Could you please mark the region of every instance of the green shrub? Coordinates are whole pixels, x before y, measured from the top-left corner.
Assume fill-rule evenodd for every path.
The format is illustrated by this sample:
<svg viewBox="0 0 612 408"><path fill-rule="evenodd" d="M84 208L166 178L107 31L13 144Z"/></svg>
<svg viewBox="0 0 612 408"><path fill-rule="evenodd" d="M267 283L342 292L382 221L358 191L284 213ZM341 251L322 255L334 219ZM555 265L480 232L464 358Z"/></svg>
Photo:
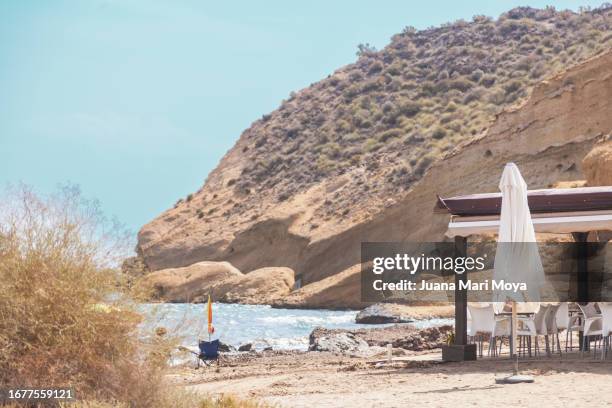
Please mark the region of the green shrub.
<svg viewBox="0 0 612 408"><path fill-rule="evenodd" d="M421 158L416 165L414 169L414 174L420 177L422 176L429 167L434 160L434 158L430 155L426 155Z"/></svg>
<svg viewBox="0 0 612 408"><path fill-rule="evenodd" d="M473 83L467 79L463 78L458 78L450 81L449 81L448 85L449 89L455 89L464 92L470 89L473 85Z"/></svg>
<svg viewBox="0 0 612 408"><path fill-rule="evenodd" d="M519 90L522 86L522 84L520 80L513 80L504 85L504 90L506 94L510 94Z"/></svg>
<svg viewBox="0 0 612 408"><path fill-rule="evenodd" d="M368 74L372 75L373 74L377 73L383 70L384 67L381 61L375 61L369 66L368 70Z"/></svg>
<svg viewBox="0 0 612 408"><path fill-rule="evenodd" d="M394 128L385 131L380 134L379 139L381 142L385 142L389 140L390 139L399 137L402 133L401 129Z"/></svg>
<svg viewBox="0 0 612 408"><path fill-rule="evenodd" d="M445 110L448 112L454 112L458 109L457 104L451 101L451 102L447 104Z"/></svg>
<svg viewBox="0 0 612 408"><path fill-rule="evenodd" d="M367 56L372 56L376 54L376 48L368 43L361 43L363 44L358 44L358 50L356 54L358 57Z"/></svg>
<svg viewBox="0 0 612 408"><path fill-rule="evenodd" d="M399 114L405 117L409 118L413 117L419 113L421 109L421 107L419 103L415 101L403 101L399 106Z"/></svg>
<svg viewBox="0 0 612 408"><path fill-rule="evenodd" d="M431 134L432 137L437 140L442 139L447 136L447 130L442 127L436 127Z"/></svg>
<svg viewBox="0 0 612 408"><path fill-rule="evenodd" d="M365 141L364 146L364 151L367 152L372 152L377 150L381 148L382 146L377 140L373 138L370 138Z"/></svg>
<svg viewBox="0 0 612 408"><path fill-rule="evenodd" d="M481 79L479 83L488 88L492 86L496 81L496 77L493 75L484 75Z"/></svg>

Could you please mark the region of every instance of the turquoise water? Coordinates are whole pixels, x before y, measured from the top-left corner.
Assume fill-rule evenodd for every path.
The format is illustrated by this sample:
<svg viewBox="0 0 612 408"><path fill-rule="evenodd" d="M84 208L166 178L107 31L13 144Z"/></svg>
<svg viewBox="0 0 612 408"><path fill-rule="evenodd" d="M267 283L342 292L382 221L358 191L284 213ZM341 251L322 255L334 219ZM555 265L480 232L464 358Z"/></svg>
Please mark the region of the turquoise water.
<svg viewBox="0 0 612 408"><path fill-rule="evenodd" d="M342 328L346 329L370 327L382 327L379 325L355 324L356 311L343 311L300 309L277 309L264 305L246 305L213 303L213 324L215 331L212 338L237 347L242 344L251 343L258 351L265 348L306 350L308 346L308 336L315 327L320 326L327 328ZM171 333L180 336L183 345L193 350L197 349L197 339L207 339L206 304L149 304L141 306L149 317L148 326L156 327L163 326ZM414 325L421 327L453 323L448 319L430 319L432 320L415 321Z"/></svg>

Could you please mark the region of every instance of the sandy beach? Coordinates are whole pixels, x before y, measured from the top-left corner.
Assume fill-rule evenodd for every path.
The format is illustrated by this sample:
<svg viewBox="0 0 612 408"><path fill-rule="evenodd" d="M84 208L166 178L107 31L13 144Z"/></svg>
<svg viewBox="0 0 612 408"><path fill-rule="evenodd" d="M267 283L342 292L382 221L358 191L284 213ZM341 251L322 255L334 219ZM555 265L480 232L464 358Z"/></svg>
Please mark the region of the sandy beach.
<svg viewBox="0 0 612 408"><path fill-rule="evenodd" d="M407 406L434 407L493 406L504 400L505 406L542 407L572 404L583 406L589 404L604 406L612 404L612 393L608 392L612 375L612 361L599 361L587 358L580 360L557 357L521 362L521 373L534 375L534 384L504 385L496 384L495 379L509 374L512 369L511 361L505 359L458 363L439 363L440 350L417 353L395 358L392 364L379 363L381 357L365 358L351 357L322 352L276 352L254 353L225 358L218 370L214 367L195 370L191 368L177 369L168 377L177 385L199 393L217 394L233 394L241 397L252 398L285 407L392 407Z"/></svg>

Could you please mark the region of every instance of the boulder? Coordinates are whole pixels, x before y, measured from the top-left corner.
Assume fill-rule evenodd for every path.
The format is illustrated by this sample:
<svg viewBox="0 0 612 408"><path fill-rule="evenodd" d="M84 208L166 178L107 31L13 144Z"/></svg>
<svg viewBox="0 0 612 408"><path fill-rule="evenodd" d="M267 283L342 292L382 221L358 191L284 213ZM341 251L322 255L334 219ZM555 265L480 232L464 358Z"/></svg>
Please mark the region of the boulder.
<svg viewBox="0 0 612 408"><path fill-rule="evenodd" d="M590 152L584 157L582 165L585 177L589 186L607 186L612 185L612 140L608 140L608 141L596 144Z"/></svg>
<svg viewBox="0 0 612 408"><path fill-rule="evenodd" d="M316 327L311 333L309 337L309 351L324 351L336 353L351 354L367 354L369 350L369 346L367 342L360 337L355 333L351 331L338 329L327 329L320 327Z"/></svg>
<svg viewBox="0 0 612 408"><path fill-rule="evenodd" d="M403 323L408 323L413 321L413 319L407 316L401 315L401 309L394 308L395 305L389 304L379 304L381 303L369 306L358 313L355 319L356 323L369 324Z"/></svg>
<svg viewBox="0 0 612 408"><path fill-rule="evenodd" d="M237 269L227 262L216 262L202 261L186 267L165 269L150 273L144 277L143 284L152 288L152 297L157 300L161 300L171 302L184 302L201 301L205 299L209 293L215 298L217 298L215 287L225 280L241 278L244 275Z"/></svg>
<svg viewBox="0 0 612 408"><path fill-rule="evenodd" d="M222 294L217 300L230 303L265 304L270 304L288 295L291 291L294 285L294 270L284 267L267 267L252 271L244 275L231 278L224 281L217 286L217 291Z"/></svg>
<svg viewBox="0 0 612 408"><path fill-rule="evenodd" d="M243 352L247 352L252 350L252 345L251 343L247 343L239 346L238 351Z"/></svg>
<svg viewBox="0 0 612 408"><path fill-rule="evenodd" d="M454 316L454 305L423 305L415 306L400 304L386 303L382 304L380 303L369 306L357 314L356 319L356 323L371 324L396 323L408 323L417 320L423 320L435 318L450 318Z"/></svg>
<svg viewBox="0 0 612 408"><path fill-rule="evenodd" d="M228 262L212 262L204 261L186 267L165 269L148 274L143 279L144 284L152 289L152 299L170 302L206 302L209 293L216 301L231 303L262 304L269 304L289 294L294 284L294 273L292 269L283 267L271 267L258 269L247 274L242 273Z"/></svg>
<svg viewBox="0 0 612 408"><path fill-rule="evenodd" d="M231 352L236 351L236 348L234 346L221 342L219 344L219 352Z"/></svg>

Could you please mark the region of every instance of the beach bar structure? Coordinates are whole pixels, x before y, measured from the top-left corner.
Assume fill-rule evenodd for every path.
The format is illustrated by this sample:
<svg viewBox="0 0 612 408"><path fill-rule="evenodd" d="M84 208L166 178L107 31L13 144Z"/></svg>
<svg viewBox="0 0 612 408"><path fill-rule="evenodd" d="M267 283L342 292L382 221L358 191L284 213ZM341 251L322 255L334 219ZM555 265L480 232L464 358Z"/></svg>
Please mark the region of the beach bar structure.
<svg viewBox="0 0 612 408"><path fill-rule="evenodd" d="M534 227L536 233L571 234L574 240L579 244L577 266L577 295L579 301L588 299L588 280L587 239L590 232L612 231L612 186L560 189L544 189L528 191L528 202ZM501 193L488 193L457 196L446 198L438 197L434 212L451 215L446 235L455 240L455 256L465 256L467 251L467 238L473 235L496 234L499 229L501 202ZM468 344L467 327L467 291L459 288L459 281L467 279L466 274L455 274L456 285L455 294L455 343L443 348L443 359L450 361L476 360L476 344Z"/></svg>

